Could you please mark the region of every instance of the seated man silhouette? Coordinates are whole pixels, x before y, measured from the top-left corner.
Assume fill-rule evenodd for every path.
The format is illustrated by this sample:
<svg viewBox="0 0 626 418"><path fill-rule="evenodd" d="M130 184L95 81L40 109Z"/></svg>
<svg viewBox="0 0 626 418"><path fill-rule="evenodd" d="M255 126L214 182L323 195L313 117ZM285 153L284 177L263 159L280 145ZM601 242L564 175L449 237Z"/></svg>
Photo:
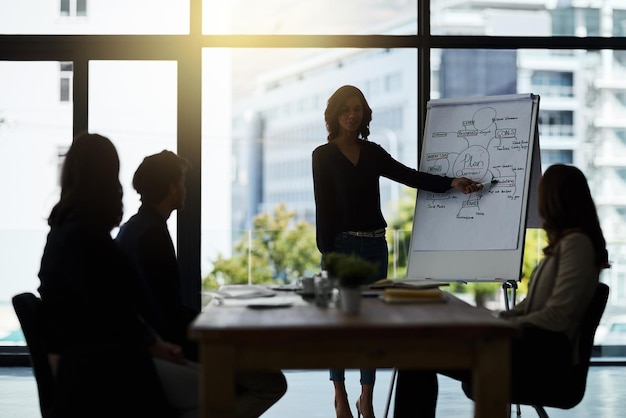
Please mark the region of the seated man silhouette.
<svg viewBox="0 0 626 418"><path fill-rule="evenodd" d="M188 338L187 331L191 322L198 315L199 311L185 305L182 300L180 277L177 257L167 224L167 220L174 210L183 209L186 196L185 180L187 171L191 169L190 162L167 149L159 153L145 157L135 172L133 179L133 186L140 195L142 203L137 213L121 226L115 241L130 260L141 280L141 294L137 296L137 304L142 315L149 324L165 339L181 346L187 359L198 361L197 344ZM287 387L285 377L280 371L263 373L241 373L236 376L236 406L235 417L240 418L258 417L282 397Z"/></svg>
<svg viewBox="0 0 626 418"><path fill-rule="evenodd" d="M133 179L133 186L140 195L142 203L137 213L121 226L115 241L131 261L141 280L142 287L137 303L144 319L165 339L181 346L186 357L194 361L198 360L197 344L187 338L187 328L200 311L184 305L182 299L178 261L167 223L167 221L174 210L183 209L186 196L185 177L190 165L188 161L172 152L164 150L160 153L146 157L135 172Z"/></svg>

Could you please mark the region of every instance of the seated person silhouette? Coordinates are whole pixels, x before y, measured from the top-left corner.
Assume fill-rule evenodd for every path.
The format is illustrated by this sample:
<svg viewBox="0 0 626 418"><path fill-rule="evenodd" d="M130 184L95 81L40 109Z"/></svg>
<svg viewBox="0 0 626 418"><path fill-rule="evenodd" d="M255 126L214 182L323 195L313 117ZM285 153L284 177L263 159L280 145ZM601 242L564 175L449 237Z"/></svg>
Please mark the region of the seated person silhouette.
<svg viewBox="0 0 626 418"><path fill-rule="evenodd" d="M146 320L161 334L182 347L185 354L191 360L198 360L197 344L187 337L187 328L200 311L184 305L182 298L178 261L168 228L167 221L173 211L184 207L186 192L185 180L187 171L191 169L190 162L167 149L159 153L145 157L135 172L133 179L133 186L140 195L142 203L137 213L122 225L115 241L128 257L141 278L141 294L137 296L138 304ZM285 377L280 371L263 373L239 373L236 377L236 418L258 417L282 397L287 387Z"/></svg>
<svg viewBox="0 0 626 418"><path fill-rule="evenodd" d="M61 175L61 191L59 200L51 211L48 221L50 227L39 270L41 303L38 313L44 344L55 379L54 415L65 418L84 417L138 416L192 418L199 417L199 372L197 366L188 362L179 346L161 337L144 321L135 305L133 289L138 282L137 274L111 237L111 230L121 222L123 210L121 185L118 178L120 165L117 151L109 139L100 135L84 133L74 139L65 157Z"/></svg>
<svg viewBox="0 0 626 418"><path fill-rule="evenodd" d="M606 243L592 196L585 175L577 167L561 164L554 164L547 168L540 180L538 194L538 209L549 244L543 249L544 256L535 269L530 279L527 296L510 311L501 312L499 316L516 323L522 328L522 337L514 340L511 345L511 393L515 396L524 397L526 387L536 392L550 392L559 386L559 379L563 379L578 361L580 328L583 316L590 304L603 269L610 267ZM395 418L424 417L435 417L438 392L437 373L441 373L467 384L471 384L471 372L460 370L407 370L399 369L397 382L394 413Z"/></svg>
<svg viewBox="0 0 626 418"><path fill-rule="evenodd" d="M183 208L186 195L185 177L190 165L187 160L178 156L169 150L146 157L137 169L133 178L133 186L140 195L142 203L137 213L122 225L115 240L120 248L128 257L139 275L141 284L140 293L137 297L137 303L143 316L162 337L181 346L187 359L198 361L197 344L187 338L187 328L200 311L185 305L182 300L180 275L176 253L168 227L167 222L173 211Z"/></svg>

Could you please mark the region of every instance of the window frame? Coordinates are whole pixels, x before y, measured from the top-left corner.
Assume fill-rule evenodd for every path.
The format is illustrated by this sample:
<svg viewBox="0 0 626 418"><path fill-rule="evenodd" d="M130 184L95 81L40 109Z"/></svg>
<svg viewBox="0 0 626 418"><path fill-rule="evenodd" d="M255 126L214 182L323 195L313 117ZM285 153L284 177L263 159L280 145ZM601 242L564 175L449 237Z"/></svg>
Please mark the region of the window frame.
<svg viewBox="0 0 626 418"><path fill-rule="evenodd" d="M431 72L430 59L431 49L549 49L558 50L591 49L626 50L626 37L527 36L523 37L501 36L460 36L432 35L430 25L430 0L419 0L418 5L418 29L416 35L259 35L255 34L237 35L214 35L202 33L202 0L190 0L189 34L180 35L0 35L0 60L13 61L56 61L73 63L72 91L73 95L73 130L75 134L87 129L89 112L89 60L175 60L178 66L177 141L178 153L189 160L196 169L188 174L186 210L177 212L178 221L177 240L184 297L188 303L199 307L201 282L200 274L201 176L201 114L202 48L410 48L418 50L417 85L418 106L417 110L418 132L423 132L427 105L430 98ZM417 149L421 149L421 137Z"/></svg>

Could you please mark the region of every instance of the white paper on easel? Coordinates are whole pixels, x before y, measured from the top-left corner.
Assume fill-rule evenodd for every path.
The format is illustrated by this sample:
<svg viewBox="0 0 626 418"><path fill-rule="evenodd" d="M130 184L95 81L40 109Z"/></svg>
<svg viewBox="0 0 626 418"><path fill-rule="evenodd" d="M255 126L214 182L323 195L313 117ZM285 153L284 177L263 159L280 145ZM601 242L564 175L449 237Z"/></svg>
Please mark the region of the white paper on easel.
<svg viewBox="0 0 626 418"><path fill-rule="evenodd" d="M406 278L441 281L488 281L519 280L521 273L525 234L528 222L537 224L536 207L529 209L529 201L534 205L541 170L537 124L540 96L529 94L433 100L429 103L419 170L451 177L467 177L482 183L498 180L496 184L488 184L479 193L463 194L455 190L441 194L418 191L415 209Z"/></svg>
<svg viewBox="0 0 626 418"><path fill-rule="evenodd" d="M429 109L429 119L426 131L420 171L456 177L467 177L480 182L496 180L496 184L486 186L478 192L466 195L453 189L445 193L418 192L416 207L414 251L515 249L518 245L526 180L528 155L534 132L530 132L533 103L530 94L515 100L484 103L480 102L434 106Z"/></svg>

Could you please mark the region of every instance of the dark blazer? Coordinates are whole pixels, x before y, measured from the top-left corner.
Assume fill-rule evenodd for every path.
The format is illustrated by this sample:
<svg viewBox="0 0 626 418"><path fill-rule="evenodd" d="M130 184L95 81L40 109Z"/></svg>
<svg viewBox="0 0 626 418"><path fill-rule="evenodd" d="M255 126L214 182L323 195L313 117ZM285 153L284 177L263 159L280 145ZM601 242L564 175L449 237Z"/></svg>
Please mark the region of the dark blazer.
<svg viewBox="0 0 626 418"><path fill-rule="evenodd" d="M94 225L85 219L70 214L57 225L52 226L47 238L39 272L41 301L38 319L44 339L45 350L60 355L54 386L54 416L69 418L88 416L94 418L117 416L123 411L125 416L149 416L154 418L173 417L148 348L158 338L153 330L139 315L131 295L135 294L138 281L135 271L113 240L109 230Z"/></svg>
<svg viewBox="0 0 626 418"><path fill-rule="evenodd" d="M172 342L182 346L188 358L197 360L196 344L187 339L187 329L190 323L199 312L182 304L179 268L174 246L167 225L166 220L156 208L149 204L143 203L139 209L138 213L134 215L122 226L115 240L122 251L129 259L139 276L142 288L140 293L136 295L139 308L142 315L164 340Z"/></svg>
<svg viewBox="0 0 626 418"><path fill-rule="evenodd" d="M131 294L137 291L137 277L129 262L114 243L109 231L99 228L76 216L71 216L59 225L52 227L48 235L41 262L39 276L41 284L38 290L41 296L41 321L48 351L58 353L81 346L102 344L111 342L142 345L147 348L156 338L153 332L139 316Z"/></svg>

